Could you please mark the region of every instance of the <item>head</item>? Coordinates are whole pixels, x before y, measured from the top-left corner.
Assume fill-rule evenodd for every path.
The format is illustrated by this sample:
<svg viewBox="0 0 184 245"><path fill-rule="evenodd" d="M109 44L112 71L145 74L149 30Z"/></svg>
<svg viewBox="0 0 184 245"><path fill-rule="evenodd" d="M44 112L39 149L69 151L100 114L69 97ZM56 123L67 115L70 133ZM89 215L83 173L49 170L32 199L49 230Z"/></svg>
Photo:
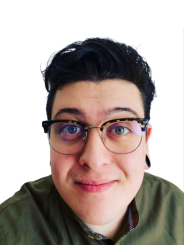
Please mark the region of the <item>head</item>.
<svg viewBox="0 0 184 245"><path fill-rule="evenodd" d="M118 43L108 39L103 39L95 38L72 44L55 54L51 62L43 73L45 81L46 88L49 92L47 104L47 115L49 120L57 119L62 120L72 120L81 122L86 125L99 127L106 121L121 118L143 118L150 119L150 113L151 103L155 94L155 87L151 79L149 66L137 52L136 50L124 44ZM105 147L99 128L94 128L89 130L86 142L83 148L75 154L67 155L60 154L51 148L50 152L51 156L51 168L53 180L58 191L65 201L84 222L94 225L103 225L113 221L124 214L130 202L134 198L140 187L143 179L144 171L147 167L145 162L146 154L149 155L148 142L151 132L151 125L148 125L147 132L142 132L142 141L138 148L133 152L126 154L116 154ZM116 108L124 108L122 111ZM62 108L62 113L58 114Z"/></svg>

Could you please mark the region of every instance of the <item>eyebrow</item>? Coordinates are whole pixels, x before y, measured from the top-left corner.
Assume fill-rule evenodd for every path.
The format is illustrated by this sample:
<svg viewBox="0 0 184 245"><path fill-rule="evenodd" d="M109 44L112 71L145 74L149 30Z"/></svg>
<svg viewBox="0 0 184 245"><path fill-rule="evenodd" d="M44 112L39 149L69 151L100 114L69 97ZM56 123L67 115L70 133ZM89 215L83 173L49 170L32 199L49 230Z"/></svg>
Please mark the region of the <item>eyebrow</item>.
<svg viewBox="0 0 184 245"><path fill-rule="evenodd" d="M58 116L65 113L73 115L80 115L81 117L85 117L85 115L82 111L77 109L78 108L62 108L64 109L60 109L55 115L53 119L54 120L55 120L59 117Z"/></svg>
<svg viewBox="0 0 184 245"><path fill-rule="evenodd" d="M125 111L129 112L133 114L138 118L139 118L139 116L137 112L130 108L125 107L121 108L123 107L117 107L110 109L105 112L105 115L108 116L109 116L115 113Z"/></svg>
<svg viewBox="0 0 184 245"><path fill-rule="evenodd" d="M57 119L59 115L66 113L72 115L78 115L84 118L86 118L86 116L84 112L83 111L76 108L62 108L64 109L60 109L55 115L53 119L54 120L56 120ZM125 107L114 107L116 108L112 108L104 112L105 116L109 116L115 113L120 112L126 111L131 113L135 115L138 119L139 117L139 116L133 109Z"/></svg>

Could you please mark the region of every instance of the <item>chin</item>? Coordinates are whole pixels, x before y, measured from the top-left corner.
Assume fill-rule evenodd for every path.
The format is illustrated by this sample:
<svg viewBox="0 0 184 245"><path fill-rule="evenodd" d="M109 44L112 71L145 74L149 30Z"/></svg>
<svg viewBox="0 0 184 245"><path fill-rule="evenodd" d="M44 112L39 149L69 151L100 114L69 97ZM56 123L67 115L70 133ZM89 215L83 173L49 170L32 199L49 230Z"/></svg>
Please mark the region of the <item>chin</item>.
<svg viewBox="0 0 184 245"><path fill-rule="evenodd" d="M126 210L126 204L122 209L122 205L113 205L116 203L115 198L106 199L102 200L98 200L98 198L95 200L90 200L89 202L85 201L86 202L81 202L77 205L73 206L69 205L80 219L84 221L86 223L93 225L97 225L101 226L113 221L115 219L121 215L123 215Z"/></svg>
<svg viewBox="0 0 184 245"><path fill-rule="evenodd" d="M111 222L116 218L118 214L115 213L109 210L102 208L98 209L100 210L92 210L92 209L84 211L84 209L82 212L78 212L76 213L78 217L86 223L93 225L100 226L104 225Z"/></svg>

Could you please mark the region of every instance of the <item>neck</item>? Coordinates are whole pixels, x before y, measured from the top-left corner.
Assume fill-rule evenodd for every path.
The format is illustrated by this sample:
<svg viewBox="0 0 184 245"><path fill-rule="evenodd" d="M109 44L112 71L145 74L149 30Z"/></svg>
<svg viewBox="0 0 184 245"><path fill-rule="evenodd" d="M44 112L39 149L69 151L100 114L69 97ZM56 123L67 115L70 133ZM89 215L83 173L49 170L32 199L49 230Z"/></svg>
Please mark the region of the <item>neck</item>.
<svg viewBox="0 0 184 245"><path fill-rule="evenodd" d="M86 225L94 232L102 235L113 240L113 239L115 235L119 229L122 223L125 216L126 212L122 215L124 216L120 216L109 223L101 225L96 225L90 224L85 222Z"/></svg>

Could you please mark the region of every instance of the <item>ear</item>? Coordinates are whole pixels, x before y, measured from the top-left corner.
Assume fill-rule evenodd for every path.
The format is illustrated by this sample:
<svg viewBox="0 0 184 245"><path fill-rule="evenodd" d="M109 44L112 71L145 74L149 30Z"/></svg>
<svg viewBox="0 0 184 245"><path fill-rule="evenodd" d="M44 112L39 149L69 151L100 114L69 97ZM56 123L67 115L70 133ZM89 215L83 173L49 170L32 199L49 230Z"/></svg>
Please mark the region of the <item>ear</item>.
<svg viewBox="0 0 184 245"><path fill-rule="evenodd" d="M148 145L150 137L152 132L152 127L150 123L147 127L147 131L146 142L146 153L150 159L149 152L149 146ZM148 170L149 168L146 163L146 155L145 157L145 170Z"/></svg>

